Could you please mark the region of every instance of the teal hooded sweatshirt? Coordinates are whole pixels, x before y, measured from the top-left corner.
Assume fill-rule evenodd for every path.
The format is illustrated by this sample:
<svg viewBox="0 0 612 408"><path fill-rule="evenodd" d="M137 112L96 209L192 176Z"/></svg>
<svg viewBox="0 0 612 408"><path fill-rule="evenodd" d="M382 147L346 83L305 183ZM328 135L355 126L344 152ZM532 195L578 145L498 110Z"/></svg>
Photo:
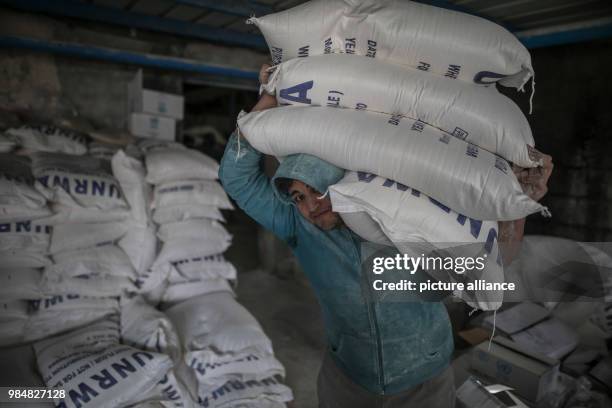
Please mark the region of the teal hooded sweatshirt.
<svg viewBox="0 0 612 408"><path fill-rule="evenodd" d="M440 374L449 364L453 349L452 333L447 311L442 303L418 300L382 302L372 287L373 273L362 272L361 252L362 240L343 225L330 231L323 231L305 219L288 199L262 171L262 154L252 148L244 138L237 139L235 132L230 138L220 165L219 177L226 191L246 213L289 245L309 280L321 307L329 352L337 366L353 381L374 394L392 394L404 391ZM315 157L306 155L292 155L284 159L273 179L286 178L297 179L321 192L326 192L328 187L342 177L343 171Z"/></svg>

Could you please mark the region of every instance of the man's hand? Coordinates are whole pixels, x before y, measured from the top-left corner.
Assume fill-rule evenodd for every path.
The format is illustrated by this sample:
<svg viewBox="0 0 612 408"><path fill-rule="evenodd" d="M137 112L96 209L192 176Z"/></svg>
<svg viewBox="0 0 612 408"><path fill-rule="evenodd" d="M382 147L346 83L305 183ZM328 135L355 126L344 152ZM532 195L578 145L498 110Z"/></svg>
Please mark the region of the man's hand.
<svg viewBox="0 0 612 408"><path fill-rule="evenodd" d="M269 94L264 91L256 105L255 105L251 111L261 111L267 109L272 108L277 106L277 102L275 96ZM263 64L260 70L259 75L259 80L261 84L265 84L268 82L269 74L268 70L271 66L268 64Z"/></svg>
<svg viewBox="0 0 612 408"><path fill-rule="evenodd" d="M534 160L541 161L542 165L535 168L524 168L514 165L513 170L524 192L531 198L536 201L540 200L544 197L548 190L547 183L552 173L554 166L551 156L542 153L531 147L529 147L529 151L530 157Z"/></svg>

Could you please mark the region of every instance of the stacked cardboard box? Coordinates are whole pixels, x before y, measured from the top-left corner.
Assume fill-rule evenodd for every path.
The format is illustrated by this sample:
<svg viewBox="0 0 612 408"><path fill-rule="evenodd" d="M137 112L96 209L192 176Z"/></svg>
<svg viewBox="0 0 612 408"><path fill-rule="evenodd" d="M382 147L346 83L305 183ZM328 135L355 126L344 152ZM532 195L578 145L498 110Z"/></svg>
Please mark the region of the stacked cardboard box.
<svg viewBox="0 0 612 408"><path fill-rule="evenodd" d="M184 100L183 96L167 93L152 89L147 89L143 88L143 77L142 70L139 70L135 77L128 85L128 129L133 135L143 137L171 141L176 140L179 135L180 124L184 115Z"/></svg>

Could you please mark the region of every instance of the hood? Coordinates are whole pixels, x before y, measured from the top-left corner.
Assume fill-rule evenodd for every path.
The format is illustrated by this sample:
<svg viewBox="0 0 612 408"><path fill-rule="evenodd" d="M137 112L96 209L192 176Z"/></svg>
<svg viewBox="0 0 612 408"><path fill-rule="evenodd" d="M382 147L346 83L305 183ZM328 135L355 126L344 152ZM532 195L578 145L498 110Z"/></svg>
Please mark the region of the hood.
<svg viewBox="0 0 612 408"><path fill-rule="evenodd" d="M272 180L274 190L278 198L285 203L289 204L293 204L287 192L282 186L281 179L287 179L298 180L308 185L318 191L322 194L326 193L329 186L338 182L344 175L344 170L337 167L312 155L304 154L294 154L284 158L280 164Z"/></svg>

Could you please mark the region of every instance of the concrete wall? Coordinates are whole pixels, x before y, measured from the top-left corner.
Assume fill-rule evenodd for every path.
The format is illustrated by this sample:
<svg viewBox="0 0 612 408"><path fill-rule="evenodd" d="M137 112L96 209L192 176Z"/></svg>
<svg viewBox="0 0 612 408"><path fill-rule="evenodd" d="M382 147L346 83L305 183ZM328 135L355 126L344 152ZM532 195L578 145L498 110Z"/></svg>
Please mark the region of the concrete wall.
<svg viewBox="0 0 612 408"><path fill-rule="evenodd" d="M538 148L554 157L555 168L549 184L550 191L543 201L551 209L553 216L550 220L537 215L529 216L526 231L530 233L561 236L584 241L612 241L612 80L609 73L612 65L612 40L602 41L532 50L533 63L536 74L536 89L533 114L528 116ZM515 92L503 91L517 101L524 111L528 113L528 93L517 96Z"/></svg>
<svg viewBox="0 0 612 408"><path fill-rule="evenodd" d="M6 110L20 113L23 117L58 123L60 119L83 120L92 123L95 128L124 129L127 122L127 84L139 67L36 53L25 50L0 49L0 110ZM67 20L13 11L0 7L0 35L13 35L33 38L86 44L141 53L146 53L198 60L204 63L217 64L256 71L267 58L265 54L243 49L190 41L168 35L73 20ZM176 72L145 69L145 84L155 82L156 88L175 93L181 93L185 74Z"/></svg>

